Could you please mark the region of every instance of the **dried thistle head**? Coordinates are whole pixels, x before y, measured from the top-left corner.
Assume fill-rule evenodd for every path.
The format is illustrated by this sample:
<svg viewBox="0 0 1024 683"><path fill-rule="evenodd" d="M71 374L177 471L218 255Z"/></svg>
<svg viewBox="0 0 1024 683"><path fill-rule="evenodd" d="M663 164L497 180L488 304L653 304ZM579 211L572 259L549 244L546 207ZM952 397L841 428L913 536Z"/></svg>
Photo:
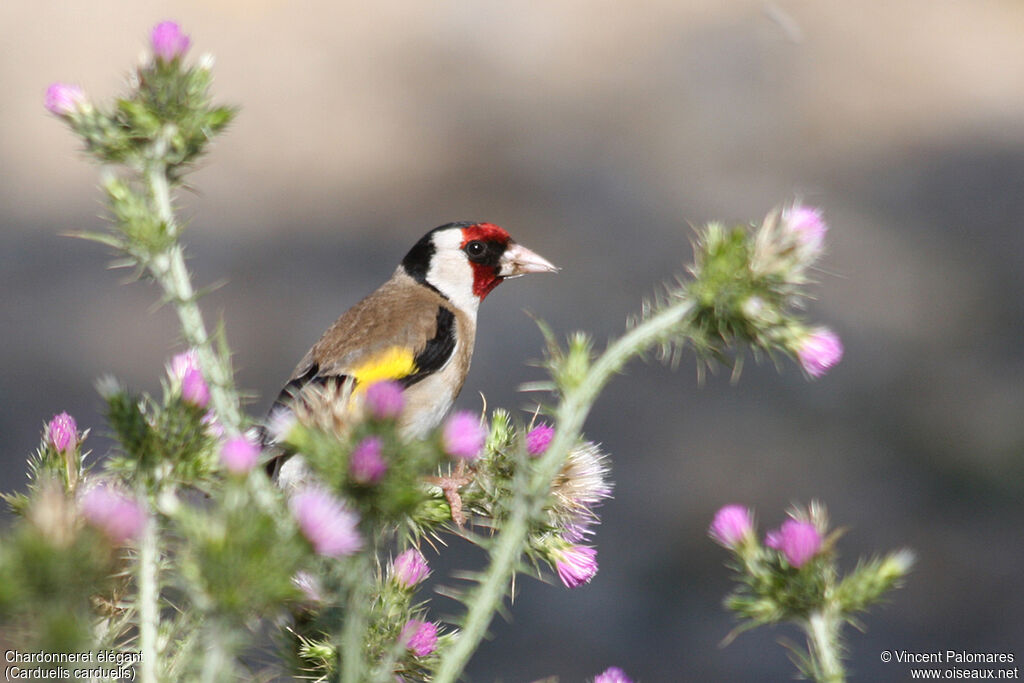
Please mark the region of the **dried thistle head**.
<svg viewBox="0 0 1024 683"><path fill-rule="evenodd" d="M315 429L334 435L342 440L349 436L352 426L362 421L364 412L363 392L354 392L354 382L350 379L339 381L328 381L320 383L309 383L293 394L289 406L295 420L304 427Z"/></svg>
<svg viewBox="0 0 1024 683"><path fill-rule="evenodd" d="M553 526L561 528L573 538L579 540L589 534L589 526L598 520L594 508L611 496L613 485L608 479L609 470L608 457L597 444L589 441L582 441L570 451L560 471L551 484L552 502L549 511Z"/></svg>

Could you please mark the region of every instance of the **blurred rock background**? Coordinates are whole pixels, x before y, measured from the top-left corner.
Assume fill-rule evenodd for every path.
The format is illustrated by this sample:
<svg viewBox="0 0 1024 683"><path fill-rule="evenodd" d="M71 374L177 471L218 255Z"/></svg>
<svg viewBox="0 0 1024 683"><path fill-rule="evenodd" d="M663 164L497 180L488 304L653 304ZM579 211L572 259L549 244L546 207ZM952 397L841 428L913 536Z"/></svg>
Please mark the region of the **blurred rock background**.
<svg viewBox="0 0 1024 683"><path fill-rule="evenodd" d="M469 670L473 681L583 680L616 663L640 681L783 681L793 673L779 639L800 637L788 627L747 633L722 650L718 645L734 624L719 604L730 587L722 551L706 540L705 528L719 505L736 501L756 507L763 528L777 526L790 502L821 498L846 532L844 559L907 545L920 554L913 578L850 639L854 681L908 680L908 666L878 661L881 650L1024 652L1024 542L1024 352L1024 230L1024 5L1015 0L716 1L609 2L286 2L282 0L3 1L0 5L0 276L2 488L24 487L24 457L35 448L43 421L65 408L93 432L97 453L107 448L93 380L108 371L141 390L157 391L165 360L179 348L173 313L154 307L155 290L104 269L110 254L60 233L101 227L97 169L82 161L74 138L42 108L44 89L53 80L77 82L97 101L113 97L156 21L175 18L193 37L193 55L215 53L216 93L243 112L192 179L196 192L182 197L197 283L227 282L204 302L210 322L223 315L252 414L260 416L305 349L338 314L384 280L408 247L428 228L452 220L489 219L564 268L563 273L504 284L482 307L475 363L459 406L526 406L516 384L540 375L523 362L539 356L542 340L525 307L564 333L586 328L600 341L618 333L643 298L690 259L690 225L716 218L750 222L794 195L824 208L833 232L813 318L837 328L848 346L844 362L823 380L808 384L795 365L747 367L737 387L722 372L698 386L693 368L637 364L612 384L589 420L588 433L613 453L617 491L597 536L602 570L590 586L574 591L522 579L511 623L499 622Z"/></svg>

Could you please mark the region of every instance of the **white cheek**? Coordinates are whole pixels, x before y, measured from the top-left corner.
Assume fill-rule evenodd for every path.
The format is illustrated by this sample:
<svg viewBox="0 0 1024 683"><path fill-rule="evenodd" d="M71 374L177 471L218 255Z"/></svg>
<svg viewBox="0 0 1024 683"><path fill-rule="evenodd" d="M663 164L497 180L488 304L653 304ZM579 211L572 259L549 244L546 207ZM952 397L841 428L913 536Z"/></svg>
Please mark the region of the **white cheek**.
<svg viewBox="0 0 1024 683"><path fill-rule="evenodd" d="M480 300L473 292L474 277L472 268L461 249L461 234L456 233L437 236L436 250L426 280L444 295L458 308L475 319Z"/></svg>

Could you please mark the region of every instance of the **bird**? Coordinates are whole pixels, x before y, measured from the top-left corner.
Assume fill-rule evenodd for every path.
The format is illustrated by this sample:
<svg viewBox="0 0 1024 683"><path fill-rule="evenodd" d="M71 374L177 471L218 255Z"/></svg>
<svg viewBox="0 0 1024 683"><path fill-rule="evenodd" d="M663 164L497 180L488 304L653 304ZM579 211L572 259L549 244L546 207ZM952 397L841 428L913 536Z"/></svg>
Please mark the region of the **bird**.
<svg viewBox="0 0 1024 683"><path fill-rule="evenodd" d="M332 423L339 432L360 412L361 396L371 384L385 380L395 381L403 388L403 409L396 422L401 438L423 438L444 419L463 386L472 361L479 305L502 281L533 273L557 272L558 268L538 254L514 241L505 229L488 222L452 222L430 230L412 246L389 279L339 317L301 359L270 410L268 424L302 414ZM310 475L301 458L279 448L267 463L267 473L285 488L309 481ZM274 453L273 429L262 430L263 446Z"/></svg>

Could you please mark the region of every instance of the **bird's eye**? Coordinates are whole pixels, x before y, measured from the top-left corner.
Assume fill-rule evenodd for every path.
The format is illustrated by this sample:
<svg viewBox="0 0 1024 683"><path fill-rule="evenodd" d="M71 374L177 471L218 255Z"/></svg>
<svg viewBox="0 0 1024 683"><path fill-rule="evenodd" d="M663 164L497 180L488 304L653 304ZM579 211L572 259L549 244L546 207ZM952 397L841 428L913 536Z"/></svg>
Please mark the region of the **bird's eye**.
<svg viewBox="0 0 1024 683"><path fill-rule="evenodd" d="M484 256L487 250L485 243L478 240L474 240L465 245L465 251L471 259L478 259Z"/></svg>

